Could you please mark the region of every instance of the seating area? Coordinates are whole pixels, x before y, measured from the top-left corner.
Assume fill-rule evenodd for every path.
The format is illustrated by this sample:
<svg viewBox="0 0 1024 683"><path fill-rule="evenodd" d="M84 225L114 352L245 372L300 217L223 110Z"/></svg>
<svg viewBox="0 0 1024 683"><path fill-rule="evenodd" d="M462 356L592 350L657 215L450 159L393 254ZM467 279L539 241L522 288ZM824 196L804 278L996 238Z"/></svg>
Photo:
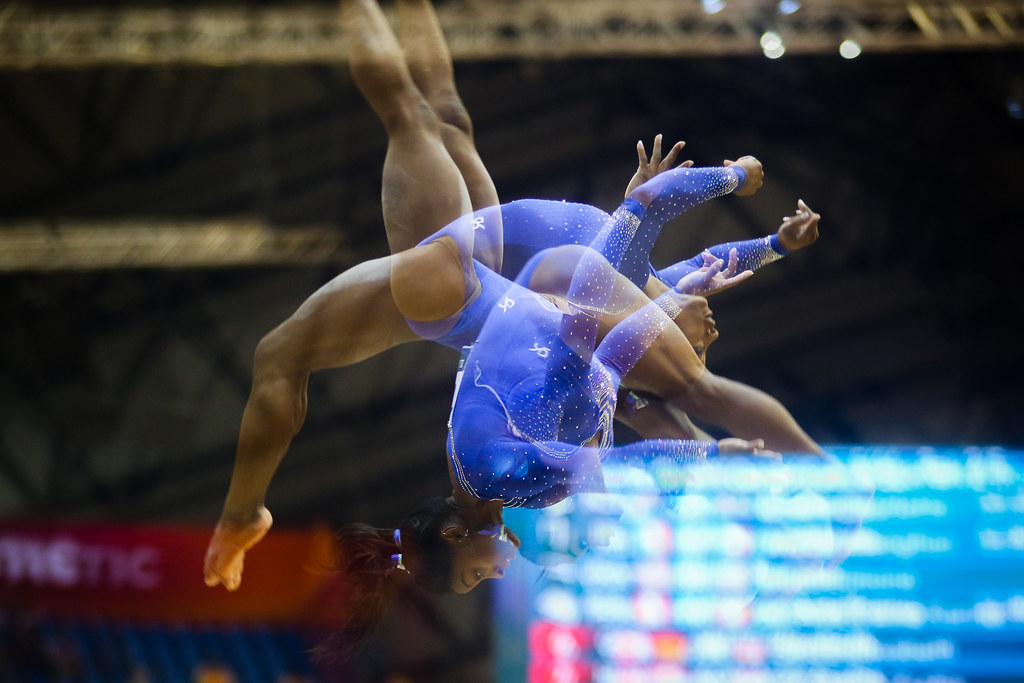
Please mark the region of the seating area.
<svg viewBox="0 0 1024 683"><path fill-rule="evenodd" d="M296 628L230 625L162 624L28 617L23 614L8 614L0 626L3 644L0 652L0 680L22 683L113 683L236 683L247 682L288 683L312 682L316 678L307 653L313 642L300 630Z"/></svg>

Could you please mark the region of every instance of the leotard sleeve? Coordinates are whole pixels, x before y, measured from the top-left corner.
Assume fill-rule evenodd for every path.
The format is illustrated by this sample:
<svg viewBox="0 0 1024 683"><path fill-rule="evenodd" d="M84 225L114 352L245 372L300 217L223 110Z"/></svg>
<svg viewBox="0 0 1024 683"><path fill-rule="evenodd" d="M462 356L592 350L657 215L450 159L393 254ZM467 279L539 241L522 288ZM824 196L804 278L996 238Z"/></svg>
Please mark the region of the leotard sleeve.
<svg viewBox="0 0 1024 683"><path fill-rule="evenodd" d="M716 245L705 250L728 264L730 251L735 248L737 252L738 272L749 270L753 271L785 257L788 253L781 245L777 233L765 237L749 240L732 242ZM703 267L704 261L702 253L655 272L656 277L668 286L673 287L685 276Z"/></svg>
<svg viewBox="0 0 1024 683"><path fill-rule="evenodd" d="M663 172L634 189L620 208L635 212L640 220L631 245L619 269L625 275L638 287L643 288L651 272L649 255L666 222L675 218L691 208L710 199L719 197L741 188L746 180L746 173L741 166L717 167L677 168Z"/></svg>

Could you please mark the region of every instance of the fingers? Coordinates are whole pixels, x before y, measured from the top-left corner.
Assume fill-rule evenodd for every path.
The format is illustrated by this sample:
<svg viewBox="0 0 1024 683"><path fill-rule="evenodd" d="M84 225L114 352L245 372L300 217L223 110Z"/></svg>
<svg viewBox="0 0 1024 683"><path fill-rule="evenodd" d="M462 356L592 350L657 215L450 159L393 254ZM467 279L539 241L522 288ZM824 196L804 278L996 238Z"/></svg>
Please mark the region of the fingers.
<svg viewBox="0 0 1024 683"><path fill-rule="evenodd" d="M691 160L687 160L680 163L678 167L681 168L688 168L693 166L695 161Z"/></svg>
<svg viewBox="0 0 1024 683"><path fill-rule="evenodd" d="M737 284L743 281L752 276L753 276L754 272L753 270L745 270L733 276L728 279L728 283L731 285Z"/></svg>
<svg viewBox="0 0 1024 683"><path fill-rule="evenodd" d="M679 154L685 146L685 141L678 141L672 147L659 165L659 171L664 171L671 167L674 163Z"/></svg>
<svg viewBox="0 0 1024 683"><path fill-rule="evenodd" d="M816 222L820 219L820 214L814 212L802 199L798 199L798 210L802 211L807 214Z"/></svg>
<svg viewBox="0 0 1024 683"><path fill-rule="evenodd" d="M738 251L736 248L732 248L729 253L729 259L728 272L731 274L735 274L738 267Z"/></svg>
<svg viewBox="0 0 1024 683"><path fill-rule="evenodd" d="M652 150L652 154L651 159L659 161L661 160L662 150L662 134L659 133L655 136Z"/></svg>
<svg viewBox="0 0 1024 683"><path fill-rule="evenodd" d="M642 140L639 140L637 144L638 162L641 167L648 165L649 162L645 150L644 145Z"/></svg>

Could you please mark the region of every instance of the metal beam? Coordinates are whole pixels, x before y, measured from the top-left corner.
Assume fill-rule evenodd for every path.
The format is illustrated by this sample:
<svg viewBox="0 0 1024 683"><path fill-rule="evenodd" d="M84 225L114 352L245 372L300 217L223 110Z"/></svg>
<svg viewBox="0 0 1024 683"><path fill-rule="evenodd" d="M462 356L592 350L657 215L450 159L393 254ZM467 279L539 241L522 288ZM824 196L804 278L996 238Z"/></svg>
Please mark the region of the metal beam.
<svg viewBox="0 0 1024 683"><path fill-rule="evenodd" d="M83 270L119 268L195 268L257 265L307 265L355 261L354 254L342 244L342 234L332 226L309 226L290 228L274 228L257 221L232 220L195 222L120 219L106 224L71 222L54 225L40 222L0 225L0 272Z"/></svg>
<svg viewBox="0 0 1024 683"><path fill-rule="evenodd" d="M975 49L1012 49L1024 46L1024 7L1011 0L964 0L956 2L805 0L790 14L781 13L775 0L724 0L708 7L719 10L710 14L698 0L646 0L627 3L617 0L523 0L495 3L491 0L462 0L437 7L455 59L612 57L617 56L692 56L761 53L760 36L769 29L780 34L790 54L835 53L843 39L855 38L865 52L928 51ZM156 64L187 63L220 66L251 64L341 63L347 57L346 41L335 9L321 6L256 8L244 7L39 11L12 2L0 10L0 68L83 67L113 64Z"/></svg>

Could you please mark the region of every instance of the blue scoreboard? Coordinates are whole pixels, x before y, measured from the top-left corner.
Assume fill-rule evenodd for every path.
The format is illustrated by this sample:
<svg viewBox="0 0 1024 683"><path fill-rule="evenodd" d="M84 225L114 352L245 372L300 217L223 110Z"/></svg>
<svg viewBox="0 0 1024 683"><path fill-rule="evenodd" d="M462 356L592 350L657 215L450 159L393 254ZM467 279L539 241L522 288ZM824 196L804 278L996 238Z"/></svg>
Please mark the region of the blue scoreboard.
<svg viewBox="0 0 1024 683"><path fill-rule="evenodd" d="M830 460L788 459L784 462L724 457L684 470L656 463L649 469L607 468L608 493L575 497L542 511L506 510L506 522L523 540L522 554L504 580L495 582L496 680L502 683L658 683L680 681L802 682L813 681L928 683L1024 681L1024 453L997 448L829 447Z"/></svg>

